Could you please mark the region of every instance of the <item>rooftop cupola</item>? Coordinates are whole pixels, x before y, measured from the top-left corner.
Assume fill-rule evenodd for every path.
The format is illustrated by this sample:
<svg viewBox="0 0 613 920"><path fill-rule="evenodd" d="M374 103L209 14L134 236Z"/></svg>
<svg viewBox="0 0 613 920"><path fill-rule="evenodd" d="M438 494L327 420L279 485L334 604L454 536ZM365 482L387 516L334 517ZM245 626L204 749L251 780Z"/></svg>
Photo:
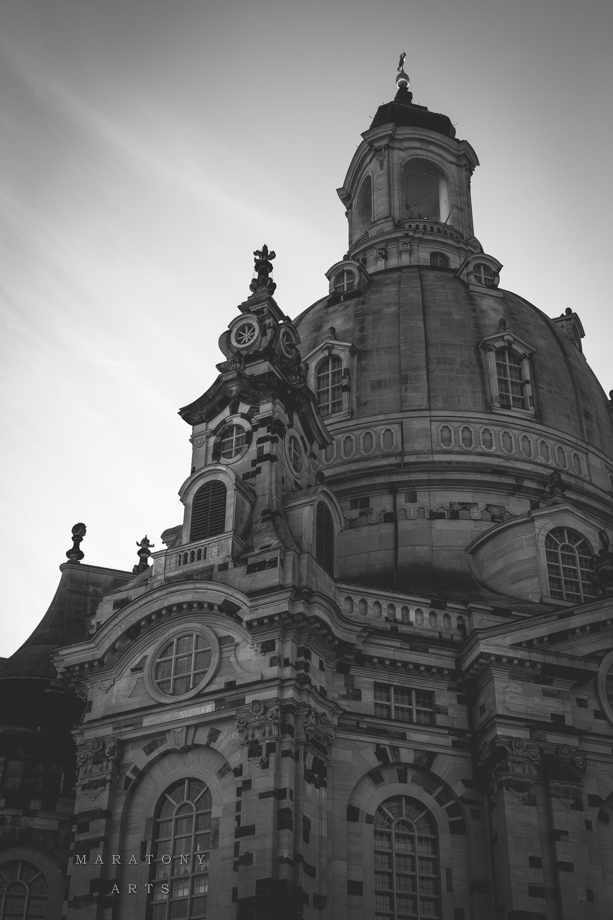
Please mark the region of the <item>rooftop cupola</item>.
<svg viewBox="0 0 613 920"><path fill-rule="evenodd" d="M397 92L393 101L380 106L352 160L343 187L337 191L346 208L349 225L349 258L358 260L371 272L393 267L416 264L435 264L457 270L466 258L482 250L474 235L470 189L470 178L479 160L468 141L456 139L454 128L448 116L431 112L424 106L415 104L409 88L409 78L404 69L405 53L400 56L396 79Z"/></svg>

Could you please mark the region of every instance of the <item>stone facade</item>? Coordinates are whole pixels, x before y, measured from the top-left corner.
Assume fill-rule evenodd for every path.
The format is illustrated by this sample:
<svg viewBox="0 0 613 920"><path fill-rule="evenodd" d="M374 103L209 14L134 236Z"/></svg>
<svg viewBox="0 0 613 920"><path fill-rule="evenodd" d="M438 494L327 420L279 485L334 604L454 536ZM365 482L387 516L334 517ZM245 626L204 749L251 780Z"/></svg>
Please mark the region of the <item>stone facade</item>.
<svg viewBox="0 0 613 920"><path fill-rule="evenodd" d="M401 72L397 99L380 110L353 159L340 195L349 215L349 252L329 270L330 294L291 322L273 298L272 251L257 250L251 292L220 339L220 376L209 390L180 412L192 429L191 473L180 488L185 519L164 533L161 551L144 539L133 573L115 573L71 559L62 575L97 586L94 603L81 593L77 631L59 633L43 653L54 656L47 689L72 702L58 732L72 745L76 773L65 802L56 797L49 820L64 821L55 848L27 830L46 816L6 804L0 883L14 898L44 875L49 920L170 920L175 917L223 920L407 920L599 920L613 915L613 888L607 871L613 850L613 615L607 523L612 519L613 432L607 400L580 352L582 325L575 313L553 320L499 286L501 263L483 252L473 230L469 177L479 161L468 142L456 140L449 120L413 105ZM32 682L19 651L0 678ZM50 891L62 872L67 875L64 897ZM39 700L35 722L42 728L45 716ZM19 724L34 720L27 706ZM59 606L47 616L60 623Z"/></svg>

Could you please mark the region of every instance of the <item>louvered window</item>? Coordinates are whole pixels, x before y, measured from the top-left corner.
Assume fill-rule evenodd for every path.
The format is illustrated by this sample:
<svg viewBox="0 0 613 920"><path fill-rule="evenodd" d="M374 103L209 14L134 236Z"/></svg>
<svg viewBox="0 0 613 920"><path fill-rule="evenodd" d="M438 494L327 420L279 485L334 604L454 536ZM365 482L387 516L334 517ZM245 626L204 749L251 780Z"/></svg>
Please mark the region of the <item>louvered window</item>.
<svg viewBox="0 0 613 920"><path fill-rule="evenodd" d="M504 408L512 408L527 409L527 402L525 392L524 370L522 357L513 348L503 347L496 349L496 368L500 405Z"/></svg>
<svg viewBox="0 0 613 920"><path fill-rule="evenodd" d="M154 825L148 911L148 920L174 920L180 918L187 920L206 917L209 881L209 856L211 843L212 797L206 785L200 779L188 778L174 783L163 794L158 804Z"/></svg>
<svg viewBox="0 0 613 920"><path fill-rule="evenodd" d="M321 413L324 417L342 410L342 359L337 355L333 355L321 361L317 367L316 380L316 390L317 402Z"/></svg>
<svg viewBox="0 0 613 920"><path fill-rule="evenodd" d="M317 560L330 575L334 575L334 527L332 514L329 508L325 502L321 501L317 503L316 522L316 556Z"/></svg>
<svg viewBox="0 0 613 920"><path fill-rule="evenodd" d="M581 534L568 528L556 528L547 534L545 542L550 593L551 597L578 603L586 601L594 597L594 591L591 578L593 571L591 548Z"/></svg>
<svg viewBox="0 0 613 920"><path fill-rule="evenodd" d="M190 538L190 542L207 538L224 532L225 526L227 489L224 484L215 480L205 484L197 491L192 504L192 516Z"/></svg>

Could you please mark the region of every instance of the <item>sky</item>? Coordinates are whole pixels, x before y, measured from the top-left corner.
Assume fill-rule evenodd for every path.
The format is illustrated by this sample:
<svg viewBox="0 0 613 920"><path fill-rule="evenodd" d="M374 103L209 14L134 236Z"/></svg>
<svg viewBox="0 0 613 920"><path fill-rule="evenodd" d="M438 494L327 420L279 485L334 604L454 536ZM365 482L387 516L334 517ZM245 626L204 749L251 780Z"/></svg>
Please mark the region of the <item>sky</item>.
<svg viewBox="0 0 613 920"><path fill-rule="evenodd" d="M75 522L86 522L85 563L130 570L137 561L136 544L146 533L159 550L161 532L183 520L177 491L190 472L189 428L176 413L210 387L222 356L216 342L249 293L253 250L266 243L275 250L276 301L292 318L328 291L324 273L348 248L344 209L335 192L378 106L392 100L398 55L404 50L415 102L448 115L481 159L472 184L475 231L485 250L504 264L500 283L554 317L569 307L578 312L586 331L583 351L607 392L613 387L610 261L613 244L613 197L609 162L613 136L611 101L613 5L599 0L428 0L308 0L223 0L0 0L0 407L3 442L0 488L3 606L0 616L0 656L8 656L27 638L53 597Z"/></svg>

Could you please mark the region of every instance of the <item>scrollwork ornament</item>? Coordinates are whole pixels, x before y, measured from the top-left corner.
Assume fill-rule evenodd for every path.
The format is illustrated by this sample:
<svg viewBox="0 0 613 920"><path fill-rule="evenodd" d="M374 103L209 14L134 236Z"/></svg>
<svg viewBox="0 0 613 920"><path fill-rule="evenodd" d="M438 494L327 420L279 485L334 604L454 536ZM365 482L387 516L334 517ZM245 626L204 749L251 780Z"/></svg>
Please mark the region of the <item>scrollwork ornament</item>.
<svg viewBox="0 0 613 920"><path fill-rule="evenodd" d="M247 710L242 710L237 714L235 722L241 744L249 744L253 742L258 742L277 739L280 734L281 708L276 701L253 700Z"/></svg>

